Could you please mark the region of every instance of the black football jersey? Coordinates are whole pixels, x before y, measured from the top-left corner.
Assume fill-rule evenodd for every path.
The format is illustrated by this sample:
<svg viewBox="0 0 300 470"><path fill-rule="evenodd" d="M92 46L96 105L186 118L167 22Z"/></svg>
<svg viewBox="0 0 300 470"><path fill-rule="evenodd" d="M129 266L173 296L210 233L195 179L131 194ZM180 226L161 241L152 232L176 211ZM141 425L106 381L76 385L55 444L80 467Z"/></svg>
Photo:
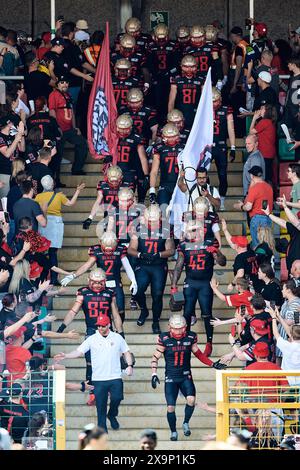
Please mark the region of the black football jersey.
<svg viewBox="0 0 300 470"><path fill-rule="evenodd" d="M102 269L106 274L106 278L109 282L109 280L121 281L121 277L122 259L127 256L127 248L123 246L117 246L114 252L110 254L104 253L100 245L95 245L90 247L88 253L90 257L96 258L97 267Z"/></svg>
<svg viewBox="0 0 300 470"><path fill-rule="evenodd" d="M191 375L191 360L192 346L197 343L197 334L191 331L184 337L179 340L172 338L169 332L160 334L158 338L157 344L165 348L164 354L165 362L165 373L166 381L178 381L182 380L187 376Z"/></svg>
<svg viewBox="0 0 300 470"><path fill-rule="evenodd" d="M51 116L46 112L40 112L34 114L28 118L26 122L27 129L28 133L33 126L38 126L41 132L41 140L48 140L55 141L56 139L61 137L57 122L55 118Z"/></svg>
<svg viewBox="0 0 300 470"><path fill-rule="evenodd" d="M124 57L120 52L115 52L111 54L111 59L112 67L114 67L117 60L126 58L131 64L131 75L136 78L140 80L142 75L142 69L145 65L145 61L146 61L144 54L137 52L128 57Z"/></svg>
<svg viewBox="0 0 300 470"><path fill-rule="evenodd" d="M221 106L219 109L214 111L214 142L216 145L225 146L227 145L228 128L227 121L227 116L233 112L231 108L227 106Z"/></svg>
<svg viewBox="0 0 300 470"><path fill-rule="evenodd" d="M140 229L138 236L138 251L142 253L149 254L153 255L160 252L165 251L166 240L170 237L169 230L166 228L150 229L144 225ZM167 258L159 258L153 262L153 265L167 265ZM138 264L143 265L148 264L142 259L138 259Z"/></svg>
<svg viewBox="0 0 300 470"><path fill-rule="evenodd" d="M139 160L137 149L138 145L142 145L142 137L135 133L131 133L127 138L120 138L117 149L118 151L118 157L117 164L121 169L123 173L133 171L133 173L136 169L137 160Z"/></svg>
<svg viewBox="0 0 300 470"><path fill-rule="evenodd" d="M233 265L234 275L236 275L239 269L243 269L245 277L250 279L253 283L254 288L256 288L256 284L258 281L258 270L259 268L258 263L258 259L254 251L249 248L246 252L238 254L236 257Z"/></svg>
<svg viewBox="0 0 300 470"><path fill-rule="evenodd" d="M179 170L178 165L177 156L184 150L184 146L180 143L172 147L163 143L157 144L153 147L152 155L156 154L159 155L160 161L160 186L162 186L169 183L176 184L178 177Z"/></svg>
<svg viewBox="0 0 300 470"><path fill-rule="evenodd" d="M177 89L175 104L175 108L180 110L184 114L185 124L188 128L191 128L193 123L194 118L201 95L202 87L204 81L203 77L199 77L189 78L182 76L177 76L175 77L171 77L170 81L171 85L176 85Z"/></svg>
<svg viewBox="0 0 300 470"><path fill-rule="evenodd" d="M141 32L137 37L135 37L136 42L136 46L135 47L136 51L141 53L144 54L147 52L149 46L152 42L152 38L150 34ZM115 48L117 49L118 46L120 42L121 37L125 34L123 33L119 33L115 41Z"/></svg>
<svg viewBox="0 0 300 470"><path fill-rule="evenodd" d="M147 64L148 68L151 73L154 80L158 79L160 75L161 76L167 75L178 67L179 55L177 51L176 45L174 41L170 41L165 45L159 45L154 42L149 46L148 53L148 57Z"/></svg>
<svg viewBox="0 0 300 470"><path fill-rule="evenodd" d="M86 287L78 289L77 294L79 296L83 296L82 308L85 316L85 320L87 328L96 328L97 317L107 315L111 320L111 307L112 301L115 296L114 290L106 288L102 291L97 293Z"/></svg>
<svg viewBox="0 0 300 470"><path fill-rule="evenodd" d="M134 127L134 132L138 134L138 135L142 137L142 144L146 145L148 140L151 138L151 128L157 124L157 115L156 110L147 106L143 106L139 111L135 112L130 109L126 106L120 108L120 114L128 114L132 118Z"/></svg>
<svg viewBox="0 0 300 470"><path fill-rule="evenodd" d="M120 244L126 244L130 242L130 236L134 231L138 231L139 225L140 210L133 205L126 211L120 208L112 209L109 214L114 220L114 227L111 229L115 232Z"/></svg>
<svg viewBox="0 0 300 470"><path fill-rule="evenodd" d="M202 244L201 242L184 240L185 241L180 242L178 246L177 251L183 255L186 274L188 279L197 280L205 280L210 281L213 275L214 264L214 260L213 253L217 253L217 248L212 244L204 242Z"/></svg>
<svg viewBox="0 0 300 470"><path fill-rule="evenodd" d="M130 89L139 87L139 80L135 77L128 77L127 79L123 80L115 76L112 79L113 90L117 108L120 109L121 106L125 106L127 103L127 94ZM122 114L121 111L120 114Z"/></svg>
<svg viewBox="0 0 300 470"><path fill-rule="evenodd" d="M97 186L97 191L101 191L103 198L102 204L106 206L108 211L112 206L117 208L118 204L118 192L123 188L130 188L133 186L129 183L125 182L121 184L118 188L112 188L108 183L108 182L103 181L99 181L98 185Z"/></svg>

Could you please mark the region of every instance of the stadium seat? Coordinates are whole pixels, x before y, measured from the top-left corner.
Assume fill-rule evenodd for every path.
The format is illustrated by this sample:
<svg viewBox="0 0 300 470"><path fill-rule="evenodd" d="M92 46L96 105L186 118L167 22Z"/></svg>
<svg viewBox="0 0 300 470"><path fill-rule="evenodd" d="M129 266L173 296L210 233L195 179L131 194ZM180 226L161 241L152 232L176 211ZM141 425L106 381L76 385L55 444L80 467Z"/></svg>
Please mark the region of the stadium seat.
<svg viewBox="0 0 300 470"><path fill-rule="evenodd" d="M291 181L288 179L287 172L288 168L290 163L286 162L284 163L280 163L279 176L279 186L289 186L291 185Z"/></svg>
<svg viewBox="0 0 300 470"><path fill-rule="evenodd" d="M294 161L295 159L295 153L294 151L290 151L290 149L292 146L292 144L287 144L286 139L282 139L284 138L280 139L279 140L279 157L280 161Z"/></svg>
<svg viewBox="0 0 300 470"><path fill-rule="evenodd" d="M281 268L280 270L281 274L280 278L281 282L288 280L288 273L286 265L286 261L285 257L283 258L281 258Z"/></svg>

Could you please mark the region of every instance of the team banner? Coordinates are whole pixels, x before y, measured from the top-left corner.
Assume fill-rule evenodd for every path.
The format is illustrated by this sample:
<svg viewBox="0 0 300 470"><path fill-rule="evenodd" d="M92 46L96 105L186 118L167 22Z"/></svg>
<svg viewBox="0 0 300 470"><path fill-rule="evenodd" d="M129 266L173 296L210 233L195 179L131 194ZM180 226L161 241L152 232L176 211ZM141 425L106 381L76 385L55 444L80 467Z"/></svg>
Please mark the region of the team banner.
<svg viewBox="0 0 300 470"><path fill-rule="evenodd" d="M111 75L110 62L109 31L109 23L106 21L106 32L98 63L97 69L89 101L87 120L88 138L89 151L95 159L101 159L108 155L112 155L114 164L117 158L117 148L118 140L116 132L116 128L117 110L113 91Z"/></svg>
<svg viewBox="0 0 300 470"><path fill-rule="evenodd" d="M211 150L213 142L213 128L214 124L213 111L212 90L211 69L209 69L195 117L191 131L184 149L178 156L178 161L179 169L194 169L194 173L198 166L203 166L209 170L211 162ZM170 220L174 227L175 235L180 238L183 225L182 216L187 209L188 205L188 199L184 193L179 188L177 184L176 186L169 206ZM195 183L194 177L190 180L187 176L186 180L189 190Z"/></svg>

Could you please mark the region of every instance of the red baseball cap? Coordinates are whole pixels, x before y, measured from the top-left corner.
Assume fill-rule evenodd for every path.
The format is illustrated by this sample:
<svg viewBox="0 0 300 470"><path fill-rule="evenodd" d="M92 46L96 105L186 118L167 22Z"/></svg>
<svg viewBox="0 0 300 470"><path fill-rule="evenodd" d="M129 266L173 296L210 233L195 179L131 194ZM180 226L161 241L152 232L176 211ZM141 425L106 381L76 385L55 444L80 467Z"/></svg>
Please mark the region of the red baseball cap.
<svg viewBox="0 0 300 470"><path fill-rule="evenodd" d="M232 243L242 248L243 248L247 247L249 243L247 237L245 236L232 236L231 239Z"/></svg>
<svg viewBox="0 0 300 470"><path fill-rule="evenodd" d="M110 318L106 315L102 316L99 316L97 319L96 326L108 326L110 323Z"/></svg>
<svg viewBox="0 0 300 470"><path fill-rule="evenodd" d="M252 322L251 320L250 327L252 327L255 331L256 333L262 336L266 335L270 332L269 331L265 322L261 320L253 320Z"/></svg>
<svg viewBox="0 0 300 470"><path fill-rule="evenodd" d="M42 40L47 43L49 43L51 40L51 32L45 32L42 36Z"/></svg>
<svg viewBox="0 0 300 470"><path fill-rule="evenodd" d="M269 349L267 343L261 342L257 342L259 343L256 343L253 349L253 351L254 355L258 357L265 358L269 356Z"/></svg>

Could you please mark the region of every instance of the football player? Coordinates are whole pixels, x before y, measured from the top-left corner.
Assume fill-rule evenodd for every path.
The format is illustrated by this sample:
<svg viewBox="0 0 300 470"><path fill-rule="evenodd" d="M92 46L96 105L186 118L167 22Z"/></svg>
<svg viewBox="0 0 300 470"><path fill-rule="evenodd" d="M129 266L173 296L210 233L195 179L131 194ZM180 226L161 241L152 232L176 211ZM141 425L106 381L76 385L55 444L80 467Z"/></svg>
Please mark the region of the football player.
<svg viewBox="0 0 300 470"><path fill-rule="evenodd" d="M138 18L132 17L126 21L125 26L125 33L130 35L134 37L136 41L136 51L140 52L140 53L144 54L146 53L150 43L152 42L152 38L150 34L142 32L141 26L141 22ZM120 33L117 37L115 43L115 47L117 51L120 46L120 40L124 34L124 33Z"/></svg>
<svg viewBox="0 0 300 470"><path fill-rule="evenodd" d="M233 113L232 109L228 106L222 106L222 96L220 91L214 87L212 93L213 98L214 120L214 144L212 150L212 157L215 161L219 179L219 190L221 202L220 208L221 212L225 210L225 199L228 187L227 172L227 137L228 135L231 147L230 153L231 161L232 163L235 159L236 152L235 141L235 133Z"/></svg>
<svg viewBox="0 0 300 470"><path fill-rule="evenodd" d="M180 110L183 114L186 127L191 130L200 99L202 88L204 81L203 77L197 77L197 63L196 58L191 55L185 55L181 61L181 75L170 78L171 88L169 97L168 110L169 112L176 108Z"/></svg>
<svg viewBox="0 0 300 470"><path fill-rule="evenodd" d="M153 154L153 159L150 177L150 189L149 193L150 203L155 203L157 199L158 204L169 204L175 187L177 182L179 170L178 168L177 157L182 151L184 147L180 142L180 134L178 128L173 124L166 124L162 130L162 136L163 142L154 146L152 154ZM160 185L157 198L156 198L156 191L155 187L159 169L160 171Z"/></svg>
<svg viewBox="0 0 300 470"><path fill-rule="evenodd" d="M89 248L88 254L89 258L83 265L79 267L75 273L71 273L63 279L62 278L61 285L66 286L75 279L79 277L96 265L104 271L106 276L106 286L114 290L119 314L123 323L125 319L125 299L121 277L121 268L123 267L127 275L131 282L130 291L134 296L137 292L137 285L134 273L127 257L127 248L118 244L117 238L114 232L105 232L100 239L100 243Z"/></svg>
<svg viewBox="0 0 300 470"><path fill-rule="evenodd" d="M138 289L136 299L141 309L140 315L137 321L137 326L143 326L149 314L146 301L146 291L149 285L151 286L152 308L153 315L152 332L158 334L160 330L159 322L163 306L163 296L167 278L168 270L168 258L174 255L175 250L174 241L170 238L169 229L162 227L162 215L158 205L151 205L143 214L144 223L141 225L138 233L132 235L128 250L128 254L136 258L135 272Z"/></svg>
<svg viewBox="0 0 300 470"><path fill-rule="evenodd" d="M116 61L114 68L115 75L112 78L112 83L116 104L118 111L122 106L126 105L127 94L130 89L135 88L139 86L139 80L135 77L131 77L131 69L132 69L130 61L127 59L120 59Z"/></svg>
<svg viewBox="0 0 300 470"><path fill-rule="evenodd" d="M106 288L106 277L105 272L101 269L95 269L89 273L88 286L80 288L77 292L76 301L65 317L57 332L62 333L71 323L82 308L84 313L86 326L86 337L93 335L97 330L97 320L99 316L107 316L113 320L116 331L124 337L121 319L118 310L115 297L115 293L112 289ZM86 380L90 381L92 376L91 359L90 354L86 353ZM95 404L95 397L92 393L87 404L91 406Z"/></svg>
<svg viewBox="0 0 300 470"><path fill-rule="evenodd" d="M131 64L131 72L132 76L137 78L141 84L146 83L149 85L150 80L150 76L146 66L144 54L136 51L136 41L134 37L128 34L124 34L120 40L120 51L111 53L111 60L113 68L119 59L128 59Z"/></svg>
<svg viewBox="0 0 300 470"><path fill-rule="evenodd" d="M198 343L197 334L191 331L188 331L185 318L179 314L173 314L169 320L169 331L159 335L157 342L156 350L153 355L151 364L152 370L152 376L151 385L155 390L160 381L157 374L158 362L160 358L164 355L165 361L165 394L167 405L167 419L171 432L170 441L178 441L178 433L176 427L176 415L175 410L177 398L180 390L186 399L183 427L184 436L190 436L191 434L189 423L194 411L195 406L196 392L191 371L191 352L195 355L199 361L208 366L217 369L224 369L227 367L219 361L214 363L199 350L197 343Z"/></svg>

